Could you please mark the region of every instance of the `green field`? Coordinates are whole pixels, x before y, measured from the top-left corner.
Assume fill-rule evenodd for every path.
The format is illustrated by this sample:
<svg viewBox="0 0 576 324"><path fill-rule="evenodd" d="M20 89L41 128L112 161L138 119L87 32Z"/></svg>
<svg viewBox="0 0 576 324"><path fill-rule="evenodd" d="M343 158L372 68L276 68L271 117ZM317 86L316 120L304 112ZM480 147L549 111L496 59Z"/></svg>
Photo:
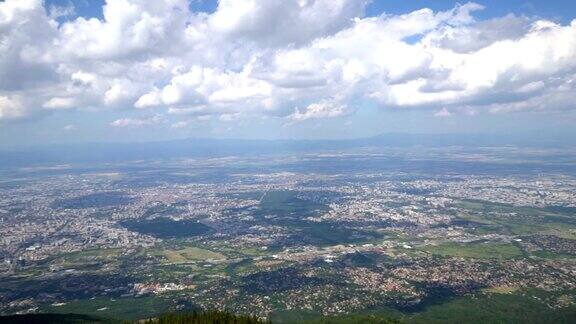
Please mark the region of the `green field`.
<svg viewBox="0 0 576 324"><path fill-rule="evenodd" d="M54 258L52 262L56 263L64 267L71 267L88 263L101 262L105 263L116 262L123 252L123 249L95 249L93 250L87 250L69 253L60 255Z"/></svg>
<svg viewBox="0 0 576 324"><path fill-rule="evenodd" d="M475 200L462 200L455 205L464 210L455 216L459 219L479 223L473 231L478 234L496 233L514 235L547 234L572 239L576 239L576 216L571 208L541 208L522 206L516 206L505 204Z"/></svg>
<svg viewBox="0 0 576 324"><path fill-rule="evenodd" d="M517 246L513 244L501 243L474 242L472 243L449 243L433 246L427 246L421 249L432 254L446 256L483 259L507 259L520 257L524 256L522 250Z"/></svg>
<svg viewBox="0 0 576 324"><path fill-rule="evenodd" d="M184 263L192 261L222 260L227 258L224 255L208 250L195 247L187 247L182 249L176 250L164 250L159 253L166 258L166 262L171 263Z"/></svg>

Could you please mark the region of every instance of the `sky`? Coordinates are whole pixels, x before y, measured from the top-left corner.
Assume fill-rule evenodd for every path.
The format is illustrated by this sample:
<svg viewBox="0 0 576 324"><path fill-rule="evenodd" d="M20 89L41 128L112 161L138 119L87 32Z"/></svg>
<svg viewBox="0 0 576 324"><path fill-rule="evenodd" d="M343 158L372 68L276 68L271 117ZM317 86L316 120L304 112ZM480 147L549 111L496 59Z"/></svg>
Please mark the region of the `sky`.
<svg viewBox="0 0 576 324"><path fill-rule="evenodd" d="M576 2L565 0L490 0L471 2L440 0L191 0L0 0L0 147L76 142L156 141L183 138L326 139L366 137L384 133L533 133L576 132Z"/></svg>

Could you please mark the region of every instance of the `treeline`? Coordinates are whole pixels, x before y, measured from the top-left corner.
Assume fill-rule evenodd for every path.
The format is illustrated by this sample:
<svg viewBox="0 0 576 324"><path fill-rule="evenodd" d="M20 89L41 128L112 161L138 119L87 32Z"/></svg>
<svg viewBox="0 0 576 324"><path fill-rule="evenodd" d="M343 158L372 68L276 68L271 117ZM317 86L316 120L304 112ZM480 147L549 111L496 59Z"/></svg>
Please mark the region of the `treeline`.
<svg viewBox="0 0 576 324"><path fill-rule="evenodd" d="M19 324L114 324L118 323L131 324L272 324L272 322L245 315L235 315L227 312L215 311L208 311L206 312L172 313L161 315L157 318L134 321L124 321L116 319L110 319L74 314L34 314L20 315L0 316L0 323ZM369 315L347 315L340 317L333 317L310 319L301 321L301 323L316 324L336 324L401 324L402 322L398 320L379 316Z"/></svg>
<svg viewBox="0 0 576 324"><path fill-rule="evenodd" d="M177 313L165 314L156 319L152 319L145 322L147 324L271 324L271 322L262 320L255 317L242 315L235 315L230 313L218 311L209 311L207 312Z"/></svg>

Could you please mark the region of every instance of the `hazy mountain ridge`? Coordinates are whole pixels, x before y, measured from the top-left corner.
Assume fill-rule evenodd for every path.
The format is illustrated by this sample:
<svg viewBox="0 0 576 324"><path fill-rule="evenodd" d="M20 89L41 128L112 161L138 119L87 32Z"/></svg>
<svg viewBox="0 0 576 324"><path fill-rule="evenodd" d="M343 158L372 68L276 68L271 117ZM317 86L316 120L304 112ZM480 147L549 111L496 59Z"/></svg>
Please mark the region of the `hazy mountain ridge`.
<svg viewBox="0 0 576 324"><path fill-rule="evenodd" d="M477 134L409 134L387 133L368 138L335 140L257 140L235 139L212 139L204 138L151 142L112 143L59 144L43 146L32 146L25 148L0 150L0 167L17 167L46 164L98 162L115 162L137 160L174 158L213 157L298 153L369 148L404 147L447 147L451 146L472 147L511 146L536 148L567 147L575 146L570 136L560 135L542 137L538 136L512 135L508 136Z"/></svg>

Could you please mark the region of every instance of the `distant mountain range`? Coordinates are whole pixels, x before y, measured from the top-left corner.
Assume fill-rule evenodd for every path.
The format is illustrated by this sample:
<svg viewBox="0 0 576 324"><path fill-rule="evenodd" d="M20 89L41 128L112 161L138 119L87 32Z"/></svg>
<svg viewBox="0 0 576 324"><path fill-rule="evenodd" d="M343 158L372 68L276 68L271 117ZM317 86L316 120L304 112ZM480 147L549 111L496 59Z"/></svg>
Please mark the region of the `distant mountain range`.
<svg viewBox="0 0 576 324"><path fill-rule="evenodd" d="M24 147L0 150L0 167L26 166L43 164L115 162L137 160L172 158L237 156L316 152L368 148L413 147L440 147L459 146L472 148L477 147L497 147L506 146L550 148L574 147L576 143L573 136L566 134L542 135L538 133L507 135L467 134L410 134L386 133L374 137L342 140L254 140L197 138L155 142L66 144Z"/></svg>

